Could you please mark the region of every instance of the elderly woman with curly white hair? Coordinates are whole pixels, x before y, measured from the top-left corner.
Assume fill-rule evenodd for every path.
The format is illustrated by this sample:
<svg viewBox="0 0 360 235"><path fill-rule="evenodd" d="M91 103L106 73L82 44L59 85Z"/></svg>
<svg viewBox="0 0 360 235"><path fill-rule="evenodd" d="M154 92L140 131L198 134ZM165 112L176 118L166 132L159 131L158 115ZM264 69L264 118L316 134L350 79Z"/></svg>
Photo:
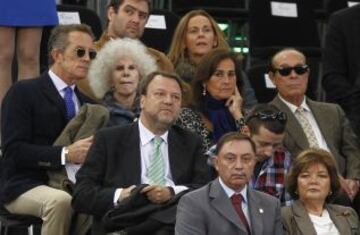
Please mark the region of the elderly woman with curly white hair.
<svg viewBox="0 0 360 235"><path fill-rule="evenodd" d="M140 41L126 38L124 39L118 39L108 42L98 53L96 58L92 63L90 67L88 77L90 86L97 98L103 101L103 103L108 109L110 113L110 118L108 126L121 125L132 122L138 117L140 112L139 101L137 90L140 80L145 77L150 73L157 70L156 61L147 53L147 49Z"/></svg>

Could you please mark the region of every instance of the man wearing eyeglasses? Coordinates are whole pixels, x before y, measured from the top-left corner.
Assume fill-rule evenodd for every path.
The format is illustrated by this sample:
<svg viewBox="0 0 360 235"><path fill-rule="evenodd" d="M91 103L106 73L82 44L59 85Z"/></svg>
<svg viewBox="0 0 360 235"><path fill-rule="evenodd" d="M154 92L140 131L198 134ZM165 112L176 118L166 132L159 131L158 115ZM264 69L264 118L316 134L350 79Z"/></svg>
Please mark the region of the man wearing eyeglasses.
<svg viewBox="0 0 360 235"><path fill-rule="evenodd" d="M303 53L290 47L277 52L272 58L269 74L270 78L277 88L278 94L271 103L287 114L288 118L288 122L284 140L284 144L294 157L300 152L310 147L317 148L321 148L331 152L338 163L338 169L343 177L342 181L342 188L347 194L350 199L353 201L359 190L360 169L360 164L358 140L350 126L349 122L340 106L328 103L314 101L305 96L310 71L306 63L306 59Z"/></svg>
<svg viewBox="0 0 360 235"><path fill-rule="evenodd" d="M124 38L126 37L134 39L140 39L144 32L145 26L149 18L149 16L151 1L149 0L110 0L107 9L107 15L108 19L106 27L100 39L95 44L97 50L99 50L109 41L118 38ZM152 48L148 48L148 52L155 60L160 71L174 72L174 68L169 59L161 52ZM78 83L80 90L91 97L95 99L95 98L89 86L87 78Z"/></svg>
<svg viewBox="0 0 360 235"><path fill-rule="evenodd" d="M75 82L86 77L90 61L94 58L96 54L93 42L93 34L87 25L62 25L54 28L49 39L49 54L50 70L37 78L16 82L8 92L3 102L2 109L1 125L2 131L3 155L2 181L0 188L0 202L10 213L31 215L41 218L43 222L41 230L41 234L45 235L49 234L68 235L72 216L71 197L68 193L47 186L48 180L47 171L58 170L64 167L68 170L70 164L79 164L83 163L88 150L92 142L92 137L82 139L68 146L53 146L54 141L60 134L68 122L77 112L82 104L91 100L79 92L75 86Z"/></svg>

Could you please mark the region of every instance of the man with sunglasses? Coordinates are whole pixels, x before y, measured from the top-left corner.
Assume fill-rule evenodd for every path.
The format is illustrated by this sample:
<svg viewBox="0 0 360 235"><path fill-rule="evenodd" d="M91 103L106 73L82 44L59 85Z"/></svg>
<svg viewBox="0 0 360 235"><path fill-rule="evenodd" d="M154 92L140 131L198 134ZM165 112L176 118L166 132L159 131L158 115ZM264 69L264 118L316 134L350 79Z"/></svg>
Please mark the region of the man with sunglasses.
<svg viewBox="0 0 360 235"><path fill-rule="evenodd" d="M288 122L284 140L284 144L294 157L300 152L310 147L321 148L331 152L338 164L338 168L342 177L342 188L346 193L349 198L343 197L342 204L346 204L346 200L351 199L353 201L359 190L360 168L360 164L358 139L351 128L349 122L339 105L314 101L305 96L310 71L306 63L306 59L303 53L293 48L287 48L278 52L272 57L271 66L269 73L270 78L277 88L278 94L271 103L287 114L288 118Z"/></svg>
<svg viewBox="0 0 360 235"><path fill-rule="evenodd" d="M71 196L66 192L47 186L48 180L47 171L58 170L65 167L68 172L68 177L73 165L83 163L92 141L92 137L82 139L68 146L53 146L54 142L69 121L77 112L82 104L91 100L79 92L75 86L75 82L86 77L90 61L96 54L93 42L93 34L87 25L63 25L54 28L49 39L49 56L50 66L49 71L37 78L16 82L3 100L1 122L2 133L3 167L1 171L3 180L0 189L0 202L10 213L31 215L41 218L43 222L40 234L47 234L68 235L72 217Z"/></svg>
<svg viewBox="0 0 360 235"><path fill-rule="evenodd" d="M256 153L257 161L251 181L249 182L252 188L265 192L278 198L282 205L289 205L292 203L292 199L285 189L285 176L289 171L291 164L291 155L283 145L283 141L285 133L285 129L287 120L286 114L271 104L258 104L250 113L246 120L246 125L249 130L250 137L256 146Z"/></svg>
<svg viewBox="0 0 360 235"><path fill-rule="evenodd" d="M149 18L149 16L151 1L149 0L110 0L107 9L107 15L108 19L106 27L100 39L95 44L97 50L100 50L108 41L119 38L124 38L126 37L134 39L140 39L144 32L145 26ZM160 71L174 72L174 68L169 59L161 52L152 48L148 48L148 52L155 60ZM92 91L89 86L87 78L78 83L80 90L91 97L95 99Z"/></svg>

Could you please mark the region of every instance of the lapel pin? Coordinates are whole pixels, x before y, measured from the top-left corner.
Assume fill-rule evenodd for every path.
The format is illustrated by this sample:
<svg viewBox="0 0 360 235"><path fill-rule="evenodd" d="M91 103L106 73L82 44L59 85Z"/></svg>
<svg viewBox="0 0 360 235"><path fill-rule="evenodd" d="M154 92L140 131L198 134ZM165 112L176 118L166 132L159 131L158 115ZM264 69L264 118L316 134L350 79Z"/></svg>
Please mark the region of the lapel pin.
<svg viewBox="0 0 360 235"><path fill-rule="evenodd" d="M262 208L260 208L259 211L262 215L264 212Z"/></svg>

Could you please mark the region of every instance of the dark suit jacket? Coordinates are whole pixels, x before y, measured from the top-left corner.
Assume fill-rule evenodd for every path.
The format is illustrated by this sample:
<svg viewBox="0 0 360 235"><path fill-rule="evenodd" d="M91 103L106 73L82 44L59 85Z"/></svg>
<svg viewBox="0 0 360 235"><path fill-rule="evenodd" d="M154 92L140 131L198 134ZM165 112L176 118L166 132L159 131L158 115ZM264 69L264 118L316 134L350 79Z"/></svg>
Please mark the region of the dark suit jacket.
<svg viewBox="0 0 360 235"><path fill-rule="evenodd" d="M282 221L284 228L286 235L316 235L316 232L308 214L301 201L297 200L290 206L281 208ZM327 210L331 219L335 225L341 235L359 235L359 222L358 217L355 211L351 208L338 205L326 204L325 207Z"/></svg>
<svg viewBox="0 0 360 235"><path fill-rule="evenodd" d="M339 170L342 175L347 178L355 178L360 179L360 152L358 144L358 140L351 128L348 120L339 105L321 102L316 102L306 97L307 103L313 114L317 123L330 151L333 155L338 164ZM285 133L284 144L291 153L291 155L295 157L303 150L309 148L309 145L303 129L294 115L285 103L281 101L278 95L271 103L287 114L288 120Z"/></svg>
<svg viewBox="0 0 360 235"><path fill-rule="evenodd" d="M114 206L113 200L116 188L124 188L133 185L139 185L141 182L141 168L140 139L139 135L138 122L124 126L114 127L101 130L96 134L94 143L90 149L88 155L84 164L77 174L77 181L74 192L73 203L75 210L95 216L93 228L94 234L102 234L100 220L105 213ZM175 185L185 185L191 187L197 187L208 182L208 177L206 159L202 154L201 140L193 134L176 126L170 128L168 136L168 145L170 169Z"/></svg>
<svg viewBox="0 0 360 235"><path fill-rule="evenodd" d="M323 78L323 86L326 92L326 99L330 102L335 102L341 105L351 122L357 135L360 135L360 52L360 5L338 11L332 15L329 19L323 56L324 75Z"/></svg>
<svg viewBox="0 0 360 235"><path fill-rule="evenodd" d="M233 206L230 199L226 194L217 178L206 186L182 196L178 205L175 232L176 235L218 235L222 234L231 235L243 235L247 234L245 226L240 221L240 219ZM280 212L280 203L278 199L274 197L259 191L253 190L248 188L248 193L249 211L251 223L252 235L282 235L283 231L281 223Z"/></svg>
<svg viewBox="0 0 360 235"><path fill-rule="evenodd" d="M0 198L3 203L7 203L13 200L23 193L30 189L39 185L47 184L48 178L46 171L48 170L61 168L61 146L52 146L55 140L59 135L67 123L65 103L47 73L45 73L38 78L20 81L14 84L10 89L3 101L2 108L1 127L4 168L2 170L2 183L0 187ZM75 90L77 96L81 103L90 101L89 99Z"/></svg>

